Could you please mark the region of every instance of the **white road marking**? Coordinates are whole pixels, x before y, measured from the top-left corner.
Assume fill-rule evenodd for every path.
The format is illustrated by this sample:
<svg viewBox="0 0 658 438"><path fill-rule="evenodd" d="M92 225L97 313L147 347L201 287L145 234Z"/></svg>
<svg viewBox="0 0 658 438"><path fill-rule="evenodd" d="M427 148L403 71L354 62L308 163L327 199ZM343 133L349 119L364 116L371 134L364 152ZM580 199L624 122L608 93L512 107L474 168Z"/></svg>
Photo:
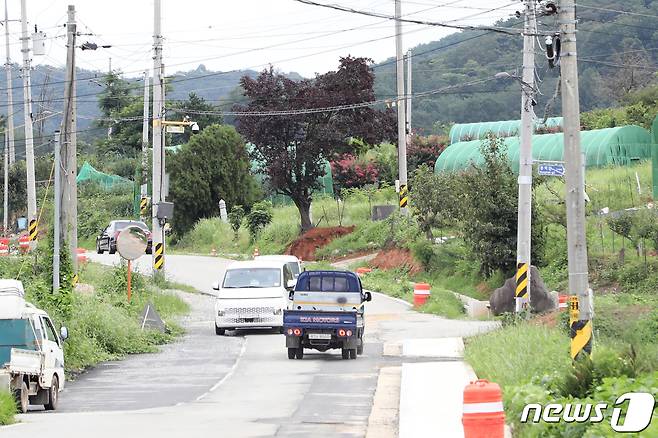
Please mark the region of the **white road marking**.
<svg viewBox="0 0 658 438"><path fill-rule="evenodd" d="M240 352L235 362L227 374L219 381L207 392L198 397L197 397L196 401L200 401L209 395L216 390L223 384L233 375L237 368L246 350L248 339L249 338L245 338L245 339Z"/></svg>

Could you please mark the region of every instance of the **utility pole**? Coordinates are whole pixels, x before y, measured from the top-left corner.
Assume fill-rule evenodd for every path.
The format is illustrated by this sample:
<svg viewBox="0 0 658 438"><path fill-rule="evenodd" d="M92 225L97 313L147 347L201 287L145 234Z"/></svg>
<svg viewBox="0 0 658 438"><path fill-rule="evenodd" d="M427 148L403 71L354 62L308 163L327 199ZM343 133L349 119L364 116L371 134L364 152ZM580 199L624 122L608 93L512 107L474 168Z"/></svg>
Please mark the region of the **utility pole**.
<svg viewBox="0 0 658 438"><path fill-rule="evenodd" d="M75 54L77 27L75 20L75 9L74 5L68 5L67 35L67 58L64 97L64 115L61 132L61 157L64 173L61 177L62 181L61 199L62 213L62 226L60 230L60 237L62 241L68 243L74 270L77 274L77 256L76 252L77 244L77 158L76 91Z"/></svg>
<svg viewBox="0 0 658 438"><path fill-rule="evenodd" d="M157 215L158 204L163 201L162 191L163 187L164 153L163 140L164 98L162 54L161 15L161 0L154 0L154 62L153 75L154 79L153 90L153 135L152 192L152 230L153 252L153 264L154 274L164 275L164 230Z"/></svg>
<svg viewBox="0 0 658 438"><path fill-rule="evenodd" d="M577 296L578 300L571 303L571 313L578 318L571 318L571 356L573 360L582 352L589 355L592 349L593 292L589 289L588 276L588 263L586 237L584 175L580 141L580 115L577 61L575 0L563 0L560 2L559 17L562 50L560 55L561 77L562 112L564 120L564 152L566 188L567 237L568 253L569 287L570 294Z"/></svg>
<svg viewBox="0 0 658 438"><path fill-rule="evenodd" d="M8 135L6 130L5 132L4 162L3 170L4 168L4 193L3 216L3 233L6 238L8 236L9 212L9 192L8 188L9 178L9 150Z"/></svg>
<svg viewBox="0 0 658 438"><path fill-rule="evenodd" d="M406 111L406 122L407 144L410 142L411 134L411 118L412 92L412 51L408 49L406 56L405 56L407 67L406 97L405 101L406 105L405 109Z"/></svg>
<svg viewBox="0 0 658 438"><path fill-rule="evenodd" d="M398 178L400 183L399 200L400 211L404 214L408 214L408 198L407 175L406 130L405 101L405 95L404 84L405 80L404 73L404 60L402 50L402 35L401 10L401 0L395 0L395 9L396 49L396 68L397 90L397 100L396 105L397 111L398 133L398 151L399 173Z"/></svg>
<svg viewBox="0 0 658 438"><path fill-rule="evenodd" d="M142 175L140 193L141 193L140 206L140 218L143 222L147 222L146 213L148 209L148 151L149 129L149 75L148 71L144 71L144 98L143 121L142 149L141 172Z"/></svg>
<svg viewBox="0 0 658 438"><path fill-rule="evenodd" d="M526 309L530 303L531 263L532 172L532 138L534 130L533 109L535 65L534 61L535 35L536 22L535 0L525 0L523 47L523 72L521 82L522 93L521 104L521 121L518 190L517 258L515 309L517 313Z"/></svg>
<svg viewBox="0 0 658 438"><path fill-rule="evenodd" d="M10 56L9 22L8 15L7 0L5 0L5 18L4 22L5 26L6 63L5 65L7 81L7 127L6 132L8 137L9 159L9 165L13 165L15 161L14 125L13 117L14 113L13 108L12 71L12 66Z"/></svg>
<svg viewBox="0 0 658 438"><path fill-rule="evenodd" d="M56 294L59 292L60 284L60 247L61 209L61 192L62 188L61 169L60 131L56 130L54 134L54 217L53 221L54 225L53 252L53 279L52 277L53 293Z"/></svg>
<svg viewBox="0 0 658 438"><path fill-rule="evenodd" d="M24 107L24 120L26 160L27 180L27 203L29 228L38 227L37 221L37 212L36 191L33 134L33 119L32 108L31 85L31 65L29 43L30 39L28 31L27 21L26 0L21 0L22 51L23 61L22 73L23 77Z"/></svg>

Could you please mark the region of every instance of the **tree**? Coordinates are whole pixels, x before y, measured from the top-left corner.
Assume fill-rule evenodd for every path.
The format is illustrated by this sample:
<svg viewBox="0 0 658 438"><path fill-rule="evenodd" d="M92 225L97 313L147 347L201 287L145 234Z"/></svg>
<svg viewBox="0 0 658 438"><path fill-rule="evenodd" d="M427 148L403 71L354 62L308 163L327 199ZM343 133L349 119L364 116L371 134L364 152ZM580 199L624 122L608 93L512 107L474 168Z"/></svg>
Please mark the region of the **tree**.
<svg viewBox="0 0 658 438"><path fill-rule="evenodd" d="M233 127L222 125L211 125L195 136L167 161L171 177L170 188L170 196L176 207L176 213L172 222L175 231L180 235L191 229L198 220L219 215L219 200L224 199L229 206L240 205L251 206L259 195L258 187L250 172L250 164L244 142Z"/></svg>
<svg viewBox="0 0 658 438"><path fill-rule="evenodd" d="M416 135L412 135L408 147L407 156L409 171L412 172L420 166L424 164L433 167L438 157L449 144L449 140L447 137L435 135L426 136Z"/></svg>
<svg viewBox="0 0 658 438"><path fill-rule="evenodd" d="M459 197L457 203L462 235L474 258L479 261L481 273L488 277L498 269L506 274L514 272L516 259L518 190L517 179L510 166L506 156L503 142L494 136L490 136L483 144L481 151L484 161L482 165L473 165L459 175ZM532 214L532 259L538 266L541 262L544 244L544 235L543 228L533 197Z"/></svg>
<svg viewBox="0 0 658 438"><path fill-rule="evenodd" d="M177 115L181 117L188 116L190 120L196 122L201 130L213 124L222 124L223 120L221 115L205 114L198 114L206 112L208 113L221 111L218 107L206 102L206 100L198 95L194 92L190 92L187 100L181 101L174 104L173 107L176 111ZM175 134L174 144L185 143L189 141L191 134L189 129L182 134Z"/></svg>
<svg viewBox="0 0 658 438"><path fill-rule="evenodd" d="M99 94L98 101L98 105L104 118L108 118L113 117L116 112L120 111L126 107L131 103L135 101L136 97L131 95L131 88L129 83L120 76L121 73L117 71L111 71L104 75L101 86L104 86L104 91ZM108 126L112 122L106 121L102 121L99 126Z"/></svg>
<svg viewBox="0 0 658 438"><path fill-rule="evenodd" d="M434 169L422 164L413 174L411 185L413 196L413 213L418 221L421 230L428 239L433 239L432 228L445 228L456 221L457 188L458 180L455 175L446 173L434 174Z"/></svg>
<svg viewBox="0 0 658 438"><path fill-rule="evenodd" d="M240 205L234 205L231 209L228 215L228 220L234 233L234 240L238 240L239 235L238 233L243 221L244 215L244 208Z"/></svg>
<svg viewBox="0 0 658 438"><path fill-rule="evenodd" d="M250 213L246 217L249 232L252 242L256 241L261 230L272 222L273 217L272 210L272 204L268 201L260 201L262 202L255 203Z"/></svg>
<svg viewBox="0 0 658 438"><path fill-rule="evenodd" d="M291 198L299 210L302 230L313 228L309 214L313 191L321 187L319 179L325 174L325 161L342 154L354 152L354 144L349 139L356 137L369 144L376 144L395 135L395 122L391 110L382 111L367 107L334 111L329 111L260 116L244 115L237 117L238 130L253 145L252 156L274 190ZM248 100L247 105L237 105L236 109L246 112L291 111L314 108L321 108L375 101L373 89L374 76L366 58L341 58L338 70L319 75L311 80L292 81L271 68L262 72L255 80L246 76L241 79L241 85Z"/></svg>

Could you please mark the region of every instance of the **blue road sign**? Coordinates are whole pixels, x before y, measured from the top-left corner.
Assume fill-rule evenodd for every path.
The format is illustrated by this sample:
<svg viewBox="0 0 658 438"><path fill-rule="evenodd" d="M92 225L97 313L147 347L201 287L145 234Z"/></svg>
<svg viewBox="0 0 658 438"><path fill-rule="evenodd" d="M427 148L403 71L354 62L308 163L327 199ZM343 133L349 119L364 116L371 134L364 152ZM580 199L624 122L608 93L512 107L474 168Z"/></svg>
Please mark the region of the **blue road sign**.
<svg viewBox="0 0 658 438"><path fill-rule="evenodd" d="M565 174L565 168L563 164L557 164L553 163L551 164L539 164L538 169L538 174L546 176L554 176L563 177Z"/></svg>

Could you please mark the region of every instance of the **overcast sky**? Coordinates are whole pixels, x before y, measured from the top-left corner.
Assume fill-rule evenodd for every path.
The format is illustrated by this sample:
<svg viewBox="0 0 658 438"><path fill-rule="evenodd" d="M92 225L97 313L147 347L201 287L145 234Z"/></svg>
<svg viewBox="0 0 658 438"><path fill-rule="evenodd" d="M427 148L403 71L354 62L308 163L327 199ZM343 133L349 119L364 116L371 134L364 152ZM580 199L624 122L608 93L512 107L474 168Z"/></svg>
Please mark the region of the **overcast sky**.
<svg viewBox="0 0 658 438"><path fill-rule="evenodd" d="M290 0L162 0L163 10L164 59L168 73L193 69L202 64L212 70L261 69L270 63L284 72L295 71L307 77L336 68L339 55L368 56L378 62L395 55L394 23L383 19L356 15L303 4ZM63 66L65 62L65 28L67 4L76 6L79 32L95 34L79 36L79 40L113 45L110 49L78 52L78 67L107 71L111 57L112 67L121 69L127 76L135 76L152 66L153 0L27 0L28 18L31 30L36 25L47 34L46 56L34 57L34 63ZM508 16L522 6L518 0L402 0L403 15L413 18L467 25L485 25ZM404 49L435 40L455 31L441 28L409 24L404 24ZM330 3L393 15L394 0L316 0L323 3ZM13 62L20 62L20 22L10 22L11 56ZM20 0L8 0L10 20L20 20ZM4 54L4 43L0 51Z"/></svg>

